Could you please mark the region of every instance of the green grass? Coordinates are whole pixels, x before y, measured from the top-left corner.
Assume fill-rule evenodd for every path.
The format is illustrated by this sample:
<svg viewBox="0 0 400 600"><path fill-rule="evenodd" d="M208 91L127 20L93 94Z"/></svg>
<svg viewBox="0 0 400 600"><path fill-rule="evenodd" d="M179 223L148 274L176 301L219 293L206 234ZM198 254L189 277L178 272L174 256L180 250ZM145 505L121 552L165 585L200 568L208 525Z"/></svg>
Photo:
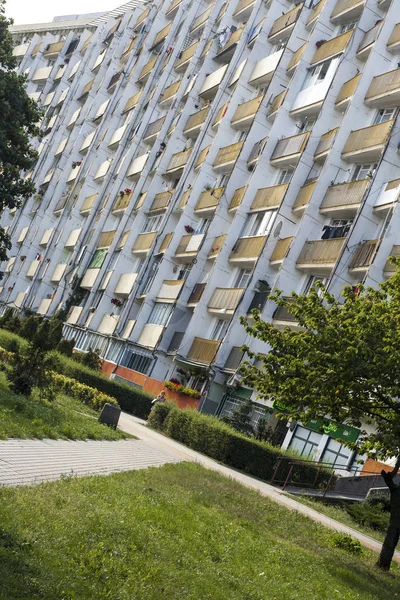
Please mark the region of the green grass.
<svg viewBox="0 0 400 600"><path fill-rule="evenodd" d="M344 507L337 505L326 504L318 500L303 496L297 496L296 494L295 499L319 512L340 522L351 527L356 530L379 541L383 541L385 534L370 527L361 525L348 514Z"/></svg>
<svg viewBox="0 0 400 600"><path fill-rule="evenodd" d="M359 557L332 546L332 532L296 513L287 510L230 480L194 464L180 464L102 477L63 480L38 486L0 489L0 600L154 600L367 600L400 599L398 564L393 567L394 576L383 573L373 567L377 555L366 551Z"/></svg>
<svg viewBox="0 0 400 600"><path fill-rule="evenodd" d="M107 426L98 423L98 413L76 400L64 395L59 395L52 404L33 398L27 398L12 393L7 387L4 373L0 373L0 439L13 438L33 438L70 439L115 440L130 436L119 431L115 431Z"/></svg>

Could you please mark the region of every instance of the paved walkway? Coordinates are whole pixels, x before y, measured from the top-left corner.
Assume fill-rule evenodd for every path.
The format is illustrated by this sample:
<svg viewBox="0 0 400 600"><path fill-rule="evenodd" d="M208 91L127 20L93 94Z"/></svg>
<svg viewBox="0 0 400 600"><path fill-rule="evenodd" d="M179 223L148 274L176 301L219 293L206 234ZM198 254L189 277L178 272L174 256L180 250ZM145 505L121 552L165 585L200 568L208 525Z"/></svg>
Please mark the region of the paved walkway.
<svg viewBox="0 0 400 600"><path fill-rule="evenodd" d="M102 441L29 440L14 440L0 441L0 485L10 486L31 484L58 479L62 476L104 475L116 472L141 469L152 466L159 466L169 462L178 462L180 459L170 452L140 440Z"/></svg>
<svg viewBox="0 0 400 600"><path fill-rule="evenodd" d="M299 502L277 488L246 475L224 466L205 456L182 445L177 442L146 427L145 422L130 415L122 413L119 424L121 429L136 436L154 448L158 448L160 451L172 453L180 460L196 462L207 468L220 473L267 497L290 510L294 510L335 531L346 533L359 540L362 545L377 552L381 551L381 543L372 538L357 531ZM395 562L400 562L400 552L396 551L394 558Z"/></svg>

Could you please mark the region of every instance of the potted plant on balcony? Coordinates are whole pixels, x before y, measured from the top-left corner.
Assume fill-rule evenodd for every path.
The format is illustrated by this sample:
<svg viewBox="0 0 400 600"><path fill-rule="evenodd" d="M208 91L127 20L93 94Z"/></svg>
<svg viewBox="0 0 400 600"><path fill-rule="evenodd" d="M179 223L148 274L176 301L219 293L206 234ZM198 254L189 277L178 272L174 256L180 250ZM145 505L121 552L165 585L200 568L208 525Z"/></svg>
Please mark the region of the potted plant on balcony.
<svg viewBox="0 0 400 600"><path fill-rule="evenodd" d="M189 225L185 225L185 227L184 228L187 233L192 234L194 232L194 228L193 227Z"/></svg>
<svg viewBox="0 0 400 600"><path fill-rule="evenodd" d="M111 301L111 303L115 306L119 308L123 305L123 303L120 299L116 298L112 298Z"/></svg>

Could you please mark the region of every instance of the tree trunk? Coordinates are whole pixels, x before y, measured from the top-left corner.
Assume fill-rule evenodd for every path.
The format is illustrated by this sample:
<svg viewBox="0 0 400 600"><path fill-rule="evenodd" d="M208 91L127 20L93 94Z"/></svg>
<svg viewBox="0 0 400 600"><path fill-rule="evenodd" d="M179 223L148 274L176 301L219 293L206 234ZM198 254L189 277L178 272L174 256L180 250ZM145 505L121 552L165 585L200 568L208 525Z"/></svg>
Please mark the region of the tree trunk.
<svg viewBox="0 0 400 600"><path fill-rule="evenodd" d="M400 487L394 484L393 480L400 468L400 456L399 456L392 471L387 474L383 469L382 475L390 491L391 499L390 521L382 547L382 549L377 564L378 567L384 570L389 570L391 563L400 535L400 514L396 514L398 509L394 510L394 498L400 494Z"/></svg>

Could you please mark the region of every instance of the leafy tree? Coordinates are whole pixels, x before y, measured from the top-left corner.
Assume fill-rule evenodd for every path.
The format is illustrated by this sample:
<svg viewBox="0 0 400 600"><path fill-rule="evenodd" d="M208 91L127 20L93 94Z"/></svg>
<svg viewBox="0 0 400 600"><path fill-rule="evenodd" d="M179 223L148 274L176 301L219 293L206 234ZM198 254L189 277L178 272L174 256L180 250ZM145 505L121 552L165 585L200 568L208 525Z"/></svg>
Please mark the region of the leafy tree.
<svg viewBox="0 0 400 600"><path fill-rule="evenodd" d="M30 139L39 133L36 123L40 120L41 113L36 103L28 97L25 90L26 76L17 74L15 70L17 62L12 53L13 43L8 27L14 22L5 17L4 12L5 0L0 0L0 148L0 211L18 206L23 198L29 197L35 190L34 184L29 180L24 180L21 176L21 171L28 170L33 164L37 156L36 152L30 144ZM0 229L0 261L5 260L7 256L7 251L11 246L9 237L1 227Z"/></svg>
<svg viewBox="0 0 400 600"><path fill-rule="evenodd" d="M252 362L246 361L242 369L245 383L258 391L260 395L291 413L292 418L304 422L329 416L333 421L361 428L360 440L352 444L343 440L349 447L357 447L359 453L378 458L398 457L392 476L396 475L400 462L400 305L400 269L377 289L360 285L356 290L349 286L345 287L339 300L330 294L321 283L304 295L292 294L291 299L285 299L278 290L270 297L277 305L290 311L300 328L296 330L280 330L262 320L259 313L254 311L251 322L246 319L242 319L248 334L264 342L269 348L267 354L255 354L248 347L244 348L250 358L259 362L262 368L256 368Z"/></svg>
<svg viewBox="0 0 400 600"><path fill-rule="evenodd" d="M235 429L240 432L246 435L250 436L254 434L254 431L251 420L251 416L253 408L251 400L249 398L244 402L240 403L238 408L234 409L229 415L224 415L221 420L228 424Z"/></svg>

